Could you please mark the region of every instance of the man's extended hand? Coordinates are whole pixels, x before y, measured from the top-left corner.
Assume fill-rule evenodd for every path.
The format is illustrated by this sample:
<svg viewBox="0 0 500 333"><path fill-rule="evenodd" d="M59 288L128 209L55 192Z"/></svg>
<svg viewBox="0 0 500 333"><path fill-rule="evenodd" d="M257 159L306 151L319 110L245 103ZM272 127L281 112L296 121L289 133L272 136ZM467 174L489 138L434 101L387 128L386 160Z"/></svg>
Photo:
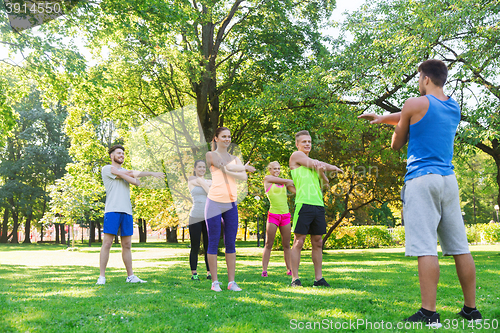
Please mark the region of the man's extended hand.
<svg viewBox="0 0 500 333"><path fill-rule="evenodd" d="M156 178L164 179L165 178L165 174L162 172L152 172L152 176Z"/></svg>
<svg viewBox="0 0 500 333"><path fill-rule="evenodd" d="M381 116L374 113L367 113L359 116L358 117L358 118L363 119L370 121L370 124L377 124L382 123L382 121Z"/></svg>

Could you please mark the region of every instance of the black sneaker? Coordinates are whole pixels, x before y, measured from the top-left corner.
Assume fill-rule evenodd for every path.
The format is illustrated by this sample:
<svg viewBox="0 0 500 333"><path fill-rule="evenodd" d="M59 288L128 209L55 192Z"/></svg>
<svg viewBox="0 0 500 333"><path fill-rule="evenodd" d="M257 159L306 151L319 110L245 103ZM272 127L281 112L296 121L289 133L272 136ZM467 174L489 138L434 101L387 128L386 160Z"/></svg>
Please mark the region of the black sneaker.
<svg viewBox="0 0 500 333"><path fill-rule="evenodd" d="M457 314L468 320L473 320L478 322L482 321L482 316L480 312L476 309L471 311L470 313L466 313L464 309L462 308L460 312Z"/></svg>
<svg viewBox="0 0 500 333"><path fill-rule="evenodd" d="M211 274L208 274L206 278L208 280L212 280L212 278Z"/></svg>
<svg viewBox="0 0 500 333"><path fill-rule="evenodd" d="M420 310L416 312L416 313L409 317L404 320L406 322L422 322L426 324L426 326L433 328L439 328L443 325L440 322L440 317L439 313L435 313L431 316L430 317L423 314L421 310Z"/></svg>
<svg viewBox="0 0 500 333"><path fill-rule="evenodd" d="M324 278L319 279L321 280L315 281L314 280L313 287L330 287L330 285L328 284Z"/></svg>
<svg viewBox="0 0 500 333"><path fill-rule="evenodd" d="M290 286L295 287L302 287L301 281L299 279L295 279L295 280L291 282Z"/></svg>
<svg viewBox="0 0 500 333"><path fill-rule="evenodd" d="M193 276L192 274L191 280L201 281L199 279L199 276L196 274L194 274Z"/></svg>

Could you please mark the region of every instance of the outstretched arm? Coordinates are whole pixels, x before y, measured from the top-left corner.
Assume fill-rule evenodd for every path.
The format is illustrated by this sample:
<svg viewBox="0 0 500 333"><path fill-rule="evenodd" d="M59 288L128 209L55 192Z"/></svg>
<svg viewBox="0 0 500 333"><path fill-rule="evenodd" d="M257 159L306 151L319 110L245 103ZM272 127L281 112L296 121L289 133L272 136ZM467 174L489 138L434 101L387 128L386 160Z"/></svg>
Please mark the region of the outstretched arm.
<svg viewBox="0 0 500 333"><path fill-rule="evenodd" d="M383 123L391 125L397 125L399 121L401 116L401 112L396 112L398 113L393 113L386 115L380 115L373 113L368 113L358 116L359 119L364 119L368 120L372 124L376 124Z"/></svg>
<svg viewBox="0 0 500 333"><path fill-rule="evenodd" d="M344 173L341 169L333 165L320 161L309 158L306 154L300 151L295 151L292 155L290 159L290 167L293 169L297 168L300 166L305 166L305 167L319 171L319 169L324 167L324 171L332 171Z"/></svg>
<svg viewBox="0 0 500 333"><path fill-rule="evenodd" d="M165 178L165 174L162 172L155 172L143 171L130 170L126 171L129 176L135 178L146 177L151 176L157 178L161 178L161 179Z"/></svg>
<svg viewBox="0 0 500 333"><path fill-rule="evenodd" d="M296 193L296 191L293 180L289 179L285 179L278 177L277 177L270 175L266 175L264 179L264 185L266 189L267 190L272 183L278 184L282 184L286 186L287 190L291 192L292 193Z"/></svg>
<svg viewBox="0 0 500 333"><path fill-rule="evenodd" d="M123 179L129 183L130 184L132 184L138 186L140 185L140 181L132 176L130 176L130 171L120 170L119 171L116 167L112 166L111 169L111 173L117 176L117 178L119 178Z"/></svg>

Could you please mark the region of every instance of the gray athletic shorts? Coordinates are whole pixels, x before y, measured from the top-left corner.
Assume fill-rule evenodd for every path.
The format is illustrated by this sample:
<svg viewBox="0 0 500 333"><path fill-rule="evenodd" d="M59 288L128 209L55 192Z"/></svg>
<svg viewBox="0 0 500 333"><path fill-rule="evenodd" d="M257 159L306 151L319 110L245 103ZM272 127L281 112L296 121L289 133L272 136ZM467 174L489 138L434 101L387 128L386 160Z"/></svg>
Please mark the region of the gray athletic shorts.
<svg viewBox="0 0 500 333"><path fill-rule="evenodd" d="M401 193L401 198L403 202L403 215L405 228L406 256L437 256L437 242L438 236L443 255L456 255L470 253L460 206L458 187L455 175L443 176L436 174L429 174L406 181Z"/></svg>

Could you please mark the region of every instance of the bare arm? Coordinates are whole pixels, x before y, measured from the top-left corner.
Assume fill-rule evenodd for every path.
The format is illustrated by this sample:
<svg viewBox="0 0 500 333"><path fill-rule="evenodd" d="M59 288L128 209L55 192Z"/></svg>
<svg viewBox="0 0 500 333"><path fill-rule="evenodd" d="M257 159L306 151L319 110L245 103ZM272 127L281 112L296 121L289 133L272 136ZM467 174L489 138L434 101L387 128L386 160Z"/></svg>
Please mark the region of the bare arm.
<svg viewBox="0 0 500 333"><path fill-rule="evenodd" d="M140 181L136 178L129 176L130 172L131 171L122 170L118 170L116 167L112 166L111 169L111 173L117 176L117 178L120 178L126 181L130 184L132 184L138 186L140 185Z"/></svg>
<svg viewBox="0 0 500 333"><path fill-rule="evenodd" d="M226 166L223 166L221 169L225 174L232 177L236 179L243 180L247 180L247 175L245 171L237 172L233 172L226 169Z"/></svg>
<svg viewBox="0 0 500 333"><path fill-rule="evenodd" d="M358 116L358 118L363 119L369 120L371 124L376 124L383 123L391 125L397 125L399 121L401 116L401 112L396 112L398 113L393 113L386 115L380 115L373 113L368 113Z"/></svg>
<svg viewBox="0 0 500 333"><path fill-rule="evenodd" d="M287 190L291 192L292 193L296 193L296 188L295 188L293 180L289 179L285 179L277 177L271 175L267 175L264 179L264 186L266 190L272 185L272 183L278 184L282 184L286 186Z"/></svg>
<svg viewBox="0 0 500 333"><path fill-rule="evenodd" d="M411 98L407 100L403 106L400 119L397 125L396 125L394 133L393 133L391 145L392 149L397 150L401 149L408 141L409 130L410 124L417 121L421 119L426 112L428 108L429 103L427 97L420 97L416 98Z"/></svg>
<svg viewBox="0 0 500 333"><path fill-rule="evenodd" d="M325 171L332 171L344 173L341 169L333 165L320 161L309 158L305 153L299 151L295 151L292 155L290 159L290 167L292 170L297 168L301 166L304 166L311 169L319 170L319 168L325 167Z"/></svg>

